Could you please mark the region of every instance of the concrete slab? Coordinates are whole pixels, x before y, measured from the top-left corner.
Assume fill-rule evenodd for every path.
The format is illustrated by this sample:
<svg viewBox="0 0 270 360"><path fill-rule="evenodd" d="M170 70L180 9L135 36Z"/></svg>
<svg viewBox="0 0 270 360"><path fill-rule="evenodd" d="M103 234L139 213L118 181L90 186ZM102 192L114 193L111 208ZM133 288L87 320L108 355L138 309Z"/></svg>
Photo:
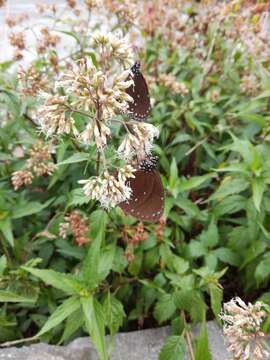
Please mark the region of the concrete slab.
<svg viewBox="0 0 270 360"><path fill-rule="evenodd" d="M56 346L48 345L43 343L26 346L19 348L14 347L5 349L0 349L0 360L98 360L97 354L92 345L87 337L76 339L67 346ZM170 327L161 327L161 328L138 331L126 333L121 333L117 334L114 340L114 350L111 356L110 360L158 360L160 350L163 345L166 338L170 333ZM227 353L221 328L214 322L207 323L209 338L209 342L212 354L212 360L224 360L229 359L229 354ZM199 328L194 328L194 335L198 334ZM189 360L188 355L185 360Z"/></svg>

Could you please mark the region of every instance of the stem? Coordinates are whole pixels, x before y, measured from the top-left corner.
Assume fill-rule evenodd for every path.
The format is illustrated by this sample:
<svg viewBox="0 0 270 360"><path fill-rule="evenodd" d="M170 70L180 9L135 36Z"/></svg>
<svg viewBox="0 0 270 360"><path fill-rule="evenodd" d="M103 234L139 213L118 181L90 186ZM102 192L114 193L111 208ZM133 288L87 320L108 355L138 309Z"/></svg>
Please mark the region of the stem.
<svg viewBox="0 0 270 360"><path fill-rule="evenodd" d="M35 337L31 337L17 340L5 342L5 343L0 344L0 348L3 347L8 347L18 344L26 342L36 341L40 341L39 340L38 338L34 336Z"/></svg>
<svg viewBox="0 0 270 360"><path fill-rule="evenodd" d="M207 141L209 136L207 136L207 137L198 142L197 144L190 149L185 153L185 156L188 156L200 146Z"/></svg>
<svg viewBox="0 0 270 360"><path fill-rule="evenodd" d="M72 112L78 113L87 117L90 117L90 114L83 111L78 110L74 109L70 106L67 104L64 105Z"/></svg>
<svg viewBox="0 0 270 360"><path fill-rule="evenodd" d="M124 127L127 132L127 133L131 134L131 132L128 126L124 121L116 119L111 119L110 121L112 122L119 123L124 126Z"/></svg>
<svg viewBox="0 0 270 360"><path fill-rule="evenodd" d="M98 155L96 165L96 170L97 176L99 174L100 162L100 152L98 152Z"/></svg>
<svg viewBox="0 0 270 360"><path fill-rule="evenodd" d="M181 311L181 316L183 320L184 324L184 335L186 338L186 340L188 348L190 355L191 360L195 360L195 356L193 350L192 343L192 339L191 334L188 329L186 320L185 313L184 311Z"/></svg>

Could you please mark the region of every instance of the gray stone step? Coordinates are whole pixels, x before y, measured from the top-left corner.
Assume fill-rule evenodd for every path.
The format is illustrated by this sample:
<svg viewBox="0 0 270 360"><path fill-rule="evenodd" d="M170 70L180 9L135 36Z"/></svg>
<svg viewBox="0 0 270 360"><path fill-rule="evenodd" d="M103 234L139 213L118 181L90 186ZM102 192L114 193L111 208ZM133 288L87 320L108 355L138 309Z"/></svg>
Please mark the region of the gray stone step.
<svg viewBox="0 0 270 360"><path fill-rule="evenodd" d="M26 346L19 348L11 347L13 348L0 349L0 360L98 360L96 353L88 338L77 338L67 346L56 346L48 345L43 343ZM161 327L161 328L138 331L126 333L121 333L117 334L114 340L114 350L110 360L158 360L158 355L166 337L171 333L169 327ZM212 354L212 360L225 360L229 359L229 355L226 350L221 328L214 322L209 322L207 325L208 328L209 342ZM198 334L199 328L194 328L194 335Z"/></svg>

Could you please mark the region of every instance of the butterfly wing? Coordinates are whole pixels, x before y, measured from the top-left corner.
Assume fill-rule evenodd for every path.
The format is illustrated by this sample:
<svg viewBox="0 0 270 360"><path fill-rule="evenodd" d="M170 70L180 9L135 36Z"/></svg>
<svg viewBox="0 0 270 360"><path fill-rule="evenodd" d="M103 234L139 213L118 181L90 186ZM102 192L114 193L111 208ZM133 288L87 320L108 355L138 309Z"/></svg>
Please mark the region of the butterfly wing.
<svg viewBox="0 0 270 360"><path fill-rule="evenodd" d="M129 184L132 190L132 197L128 200L120 204L119 205L126 215L131 215L140 220L143 221L157 222L162 215L164 207L164 192L162 184L159 173L155 169L147 172L143 170L139 170L135 172L135 178L129 179Z"/></svg>
<svg viewBox="0 0 270 360"><path fill-rule="evenodd" d="M134 83L126 90L127 94L133 98L133 102L129 102L128 114L131 118L137 121L144 121L150 114L151 106L150 102L150 98L147 84L143 76L140 71L140 65L136 62L134 66L131 69L132 76L130 73L128 80L132 79Z"/></svg>

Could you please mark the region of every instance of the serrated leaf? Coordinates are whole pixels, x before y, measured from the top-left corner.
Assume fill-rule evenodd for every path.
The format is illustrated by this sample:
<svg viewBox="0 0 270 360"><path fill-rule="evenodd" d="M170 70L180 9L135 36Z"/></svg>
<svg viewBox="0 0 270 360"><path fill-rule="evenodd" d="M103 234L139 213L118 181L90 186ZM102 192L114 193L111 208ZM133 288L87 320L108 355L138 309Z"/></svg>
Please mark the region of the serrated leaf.
<svg viewBox="0 0 270 360"><path fill-rule="evenodd" d="M64 331L61 338L58 343L59 344L60 344L67 340L79 329L83 326L84 322L84 318L83 314L82 309L81 309L74 311L67 319L65 325Z"/></svg>
<svg viewBox="0 0 270 360"><path fill-rule="evenodd" d="M69 274L60 273L53 270L46 270L26 267L22 266L21 268L35 276L39 278L47 284L52 286L58 289L63 291L68 294L77 294L81 291L82 287L82 284L73 276Z"/></svg>
<svg viewBox="0 0 270 360"><path fill-rule="evenodd" d="M13 219L18 219L27 216L32 215L41 211L50 205L54 200L55 199L51 199L42 204L40 203L35 201L31 202L29 202L20 206L16 206L14 209L12 216Z"/></svg>
<svg viewBox="0 0 270 360"><path fill-rule="evenodd" d="M172 297L177 308L177 309L182 310L186 310L190 315L193 321L196 322L203 321L205 317L206 306L203 300L197 291L193 290L180 290L173 293Z"/></svg>
<svg viewBox="0 0 270 360"><path fill-rule="evenodd" d="M189 267L189 265L188 261L187 261L182 258L178 256L174 255L172 258L172 265L177 274L181 275L187 271Z"/></svg>
<svg viewBox="0 0 270 360"><path fill-rule="evenodd" d="M0 258L0 276L3 275L4 272L7 266L7 259L5 255L2 255Z"/></svg>
<svg viewBox="0 0 270 360"><path fill-rule="evenodd" d="M105 316L106 314L106 321L110 330L110 334L112 335L116 334L121 326L122 326L125 315L124 307L123 306L121 302L112 295L108 293L103 305Z"/></svg>
<svg viewBox="0 0 270 360"><path fill-rule="evenodd" d="M207 230L202 232L200 236L200 240L206 248L207 247L213 247L217 245L219 240L219 237L218 228L215 222L213 221L212 220Z"/></svg>
<svg viewBox="0 0 270 360"><path fill-rule="evenodd" d="M245 121L248 121L256 124L262 127L265 127L267 124L267 119L266 117L259 114L248 112L242 112L237 114L239 118Z"/></svg>
<svg viewBox="0 0 270 360"><path fill-rule="evenodd" d="M195 217L199 219L201 218L201 213L199 209L196 204L195 204L190 200L181 196L178 196L176 200L175 205L184 210L186 214L192 217Z"/></svg>
<svg viewBox="0 0 270 360"><path fill-rule="evenodd" d="M91 296L89 297L82 297L81 302L84 314L85 320L85 325L90 336L95 346L101 360L108 360L108 355L106 351L105 338L105 323L104 318L103 309L99 302Z"/></svg>
<svg viewBox="0 0 270 360"><path fill-rule="evenodd" d="M105 249L104 247L101 253L98 265L98 281L100 282L104 280L108 275L110 272L112 268L115 254L115 244L110 244L112 245L108 245Z"/></svg>
<svg viewBox="0 0 270 360"><path fill-rule="evenodd" d="M245 197L238 195L230 195L223 200L218 204L215 206L214 211L215 215L217 218L222 216L223 215L228 214L232 214L244 209L245 209L247 200Z"/></svg>
<svg viewBox="0 0 270 360"><path fill-rule="evenodd" d="M75 39L78 43L79 44L81 44L81 40L79 36L76 32L72 31L60 30L54 30L57 31L61 33L65 34Z"/></svg>
<svg viewBox="0 0 270 360"><path fill-rule="evenodd" d="M0 229L4 236L7 241L12 248L14 245L14 239L12 229L12 224L9 218L7 218L0 221Z"/></svg>
<svg viewBox="0 0 270 360"><path fill-rule="evenodd" d="M169 183L173 185L176 181L178 178L178 171L177 164L175 158L173 158L171 162L170 169L170 178Z"/></svg>
<svg viewBox="0 0 270 360"><path fill-rule="evenodd" d="M80 206L89 202L89 198L85 195L83 188L78 188L71 191L70 196L71 197L68 203L68 206Z"/></svg>
<svg viewBox="0 0 270 360"><path fill-rule="evenodd" d="M188 179L182 178L180 180L178 186L178 190L182 192L182 191L186 191L197 188L205 182L214 176L216 175L214 173L210 173L212 174L209 174L201 176L194 176Z"/></svg>
<svg viewBox="0 0 270 360"><path fill-rule="evenodd" d="M80 301L78 297L70 297L63 302L53 313L48 319L36 336L39 337L54 328L61 323L74 312L77 310L81 307Z"/></svg>
<svg viewBox="0 0 270 360"><path fill-rule="evenodd" d="M32 296L30 295L29 297L24 295L19 294L12 291L6 290L0 290L0 302L9 302L30 303L34 303L37 301L38 293L36 292L34 296Z"/></svg>
<svg viewBox="0 0 270 360"><path fill-rule="evenodd" d="M173 297L169 294L164 294L162 295L161 295L154 309L154 315L155 319L157 319L159 323L161 323L165 321L170 319L174 314L176 310L176 308Z"/></svg>
<svg viewBox="0 0 270 360"><path fill-rule="evenodd" d="M191 257L196 258L200 257L207 254L207 250L204 246L204 244L198 241L194 240L195 241L191 241L188 245L188 249Z"/></svg>
<svg viewBox="0 0 270 360"><path fill-rule="evenodd" d="M253 200L255 206L258 212L259 211L260 211L261 204L264 192L265 192L267 186L262 179L258 179L256 178L252 180L252 184Z"/></svg>
<svg viewBox="0 0 270 360"><path fill-rule="evenodd" d="M165 340L165 343L161 350L160 354L159 355L159 360L183 360L186 352L186 347L184 338L181 336L174 335L169 337Z"/></svg>
<svg viewBox="0 0 270 360"><path fill-rule="evenodd" d="M218 258L219 260L225 263L227 263L234 266L238 266L240 263L241 258L240 257L239 255L230 249L229 248L221 247L215 250L214 249L214 253Z"/></svg>
<svg viewBox="0 0 270 360"><path fill-rule="evenodd" d="M262 283L264 281L269 278L270 274L270 254L269 252L265 254L263 260L259 262L259 263L256 268L255 273L255 278L258 284Z"/></svg>
<svg viewBox="0 0 270 360"><path fill-rule="evenodd" d="M101 244L105 235L105 230L108 219L106 212L102 210L97 210L91 214L89 221L91 225L91 236L92 242L89 247L88 252L83 262L83 266L82 270L84 278L90 288L94 288L98 285L99 279L99 274L100 252Z"/></svg>
<svg viewBox="0 0 270 360"><path fill-rule="evenodd" d="M249 187L249 183L247 179L243 177L232 178L230 177L226 177L217 190L213 193L209 199L210 200L224 198L230 195L238 194L245 190Z"/></svg>
<svg viewBox="0 0 270 360"><path fill-rule="evenodd" d="M212 310L216 317L217 318L220 313L221 309L221 305L223 297L223 293L222 289L215 284L211 284L210 282L209 287L210 294L211 306Z"/></svg>
<svg viewBox="0 0 270 360"><path fill-rule="evenodd" d="M209 348L208 337L207 328L205 323L203 322L201 326L200 333L196 340L195 355L195 360L211 360L212 358Z"/></svg>
<svg viewBox="0 0 270 360"><path fill-rule="evenodd" d="M69 164L77 163L85 161L88 161L90 159L90 155L89 153L79 152L81 153L76 153L71 156L68 158L62 161L57 164L59 166Z"/></svg>
<svg viewBox="0 0 270 360"><path fill-rule="evenodd" d="M128 269L129 274L133 275L134 276L138 276L138 275L140 272L142 266L143 258L143 252L141 251L139 252L137 252L132 262L129 264Z"/></svg>

